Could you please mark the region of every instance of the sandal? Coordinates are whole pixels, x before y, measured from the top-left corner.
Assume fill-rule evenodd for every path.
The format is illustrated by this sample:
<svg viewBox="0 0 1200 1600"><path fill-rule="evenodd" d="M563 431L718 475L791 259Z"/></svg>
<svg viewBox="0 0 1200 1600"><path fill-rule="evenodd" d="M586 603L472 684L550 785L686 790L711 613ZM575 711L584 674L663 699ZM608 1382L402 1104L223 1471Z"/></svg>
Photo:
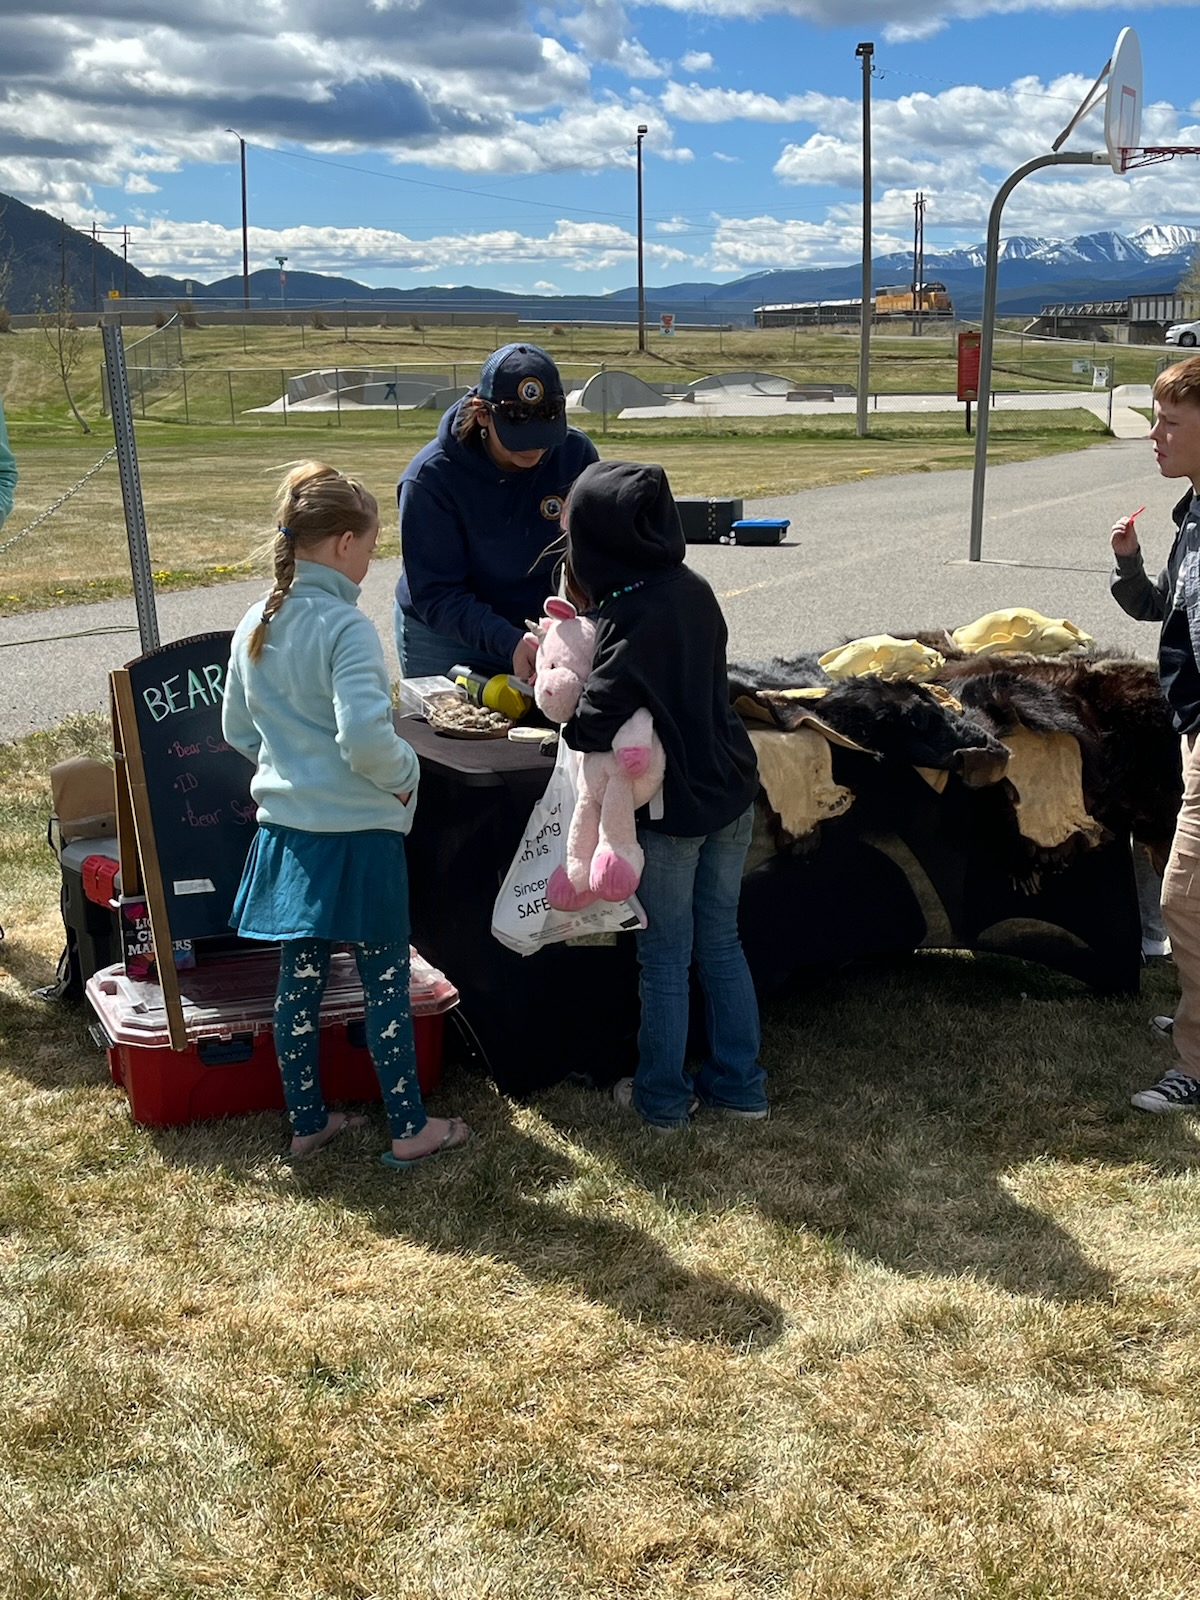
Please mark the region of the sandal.
<svg viewBox="0 0 1200 1600"><path fill-rule="evenodd" d="M285 1154L285 1160L293 1162L304 1161L309 1159L325 1148L348 1130L355 1130L366 1126L369 1120L368 1116L333 1113L334 1116L341 1115L343 1120L330 1129L329 1125L310 1136L317 1141L299 1152L289 1149Z"/></svg>
<svg viewBox="0 0 1200 1600"><path fill-rule="evenodd" d="M380 1158L381 1164L394 1169L406 1169L414 1167L445 1152L464 1147L473 1138L473 1130L460 1118L450 1118L447 1132L440 1144L428 1151L410 1158L396 1157L392 1151L385 1151Z"/></svg>

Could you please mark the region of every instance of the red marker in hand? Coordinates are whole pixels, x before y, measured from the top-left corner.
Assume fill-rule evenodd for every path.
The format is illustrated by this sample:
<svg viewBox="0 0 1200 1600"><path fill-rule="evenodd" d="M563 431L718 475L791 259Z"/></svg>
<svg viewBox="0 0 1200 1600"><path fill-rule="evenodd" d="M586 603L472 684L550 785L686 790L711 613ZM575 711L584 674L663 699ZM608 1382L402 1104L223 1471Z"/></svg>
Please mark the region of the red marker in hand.
<svg viewBox="0 0 1200 1600"><path fill-rule="evenodd" d="M1132 524L1138 516L1139 516L1146 510L1146 506L1144 504L1127 517L1126 521Z"/></svg>

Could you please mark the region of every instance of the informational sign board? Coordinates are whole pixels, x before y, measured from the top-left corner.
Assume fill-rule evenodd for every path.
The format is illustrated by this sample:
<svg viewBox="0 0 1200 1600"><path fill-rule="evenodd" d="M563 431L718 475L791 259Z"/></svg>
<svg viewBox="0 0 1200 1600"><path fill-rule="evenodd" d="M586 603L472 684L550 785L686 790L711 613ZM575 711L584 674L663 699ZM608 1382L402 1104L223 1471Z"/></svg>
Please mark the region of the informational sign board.
<svg viewBox="0 0 1200 1600"><path fill-rule="evenodd" d="M978 388L980 368L980 353L981 335L978 330L968 330L959 333L957 351L957 398L960 402L978 400Z"/></svg>
<svg viewBox="0 0 1200 1600"><path fill-rule="evenodd" d="M1110 370L1109 366L1095 366L1092 375L1092 388L1103 390L1109 388Z"/></svg>
<svg viewBox="0 0 1200 1600"><path fill-rule="evenodd" d="M216 632L174 642L137 659L125 668L136 729L123 728L126 746L134 732L145 780L157 862L172 941L229 935L230 912L256 825L254 804L250 796L251 764L224 741L221 728L221 707L232 633Z"/></svg>
<svg viewBox="0 0 1200 1600"><path fill-rule="evenodd" d="M675 315L672 313L661 313L660 320L663 334L669 336L674 335L674 325Z"/></svg>

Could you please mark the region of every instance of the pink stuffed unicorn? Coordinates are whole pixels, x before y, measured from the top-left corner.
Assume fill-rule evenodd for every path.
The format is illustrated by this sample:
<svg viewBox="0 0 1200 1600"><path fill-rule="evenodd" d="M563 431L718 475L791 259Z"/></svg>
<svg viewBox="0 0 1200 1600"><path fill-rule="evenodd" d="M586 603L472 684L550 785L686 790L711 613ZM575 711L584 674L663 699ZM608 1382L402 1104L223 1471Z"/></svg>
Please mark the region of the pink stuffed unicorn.
<svg viewBox="0 0 1200 1600"><path fill-rule="evenodd" d="M577 911L600 899L619 903L637 889L645 859L637 840L634 812L660 792L666 759L648 708L640 708L619 729L610 751L583 754L578 760L578 797L568 834L565 866L556 867L547 884L546 899L556 910ZM527 636L538 646L534 690L535 703L550 720L564 724L574 713L593 662L596 626L566 600L553 596L546 601L538 636Z"/></svg>

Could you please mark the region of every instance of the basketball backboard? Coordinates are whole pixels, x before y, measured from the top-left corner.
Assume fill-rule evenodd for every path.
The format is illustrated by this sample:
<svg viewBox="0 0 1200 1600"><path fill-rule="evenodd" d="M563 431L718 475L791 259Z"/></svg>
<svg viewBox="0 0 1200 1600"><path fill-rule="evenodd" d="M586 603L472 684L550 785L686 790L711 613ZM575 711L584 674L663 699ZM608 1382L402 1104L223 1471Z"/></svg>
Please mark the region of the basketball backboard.
<svg viewBox="0 0 1200 1600"><path fill-rule="evenodd" d="M1119 33L1110 62L1105 103L1105 142L1110 163L1115 172L1122 173L1127 169L1128 155L1139 145L1143 80L1140 45L1134 29L1126 27Z"/></svg>

